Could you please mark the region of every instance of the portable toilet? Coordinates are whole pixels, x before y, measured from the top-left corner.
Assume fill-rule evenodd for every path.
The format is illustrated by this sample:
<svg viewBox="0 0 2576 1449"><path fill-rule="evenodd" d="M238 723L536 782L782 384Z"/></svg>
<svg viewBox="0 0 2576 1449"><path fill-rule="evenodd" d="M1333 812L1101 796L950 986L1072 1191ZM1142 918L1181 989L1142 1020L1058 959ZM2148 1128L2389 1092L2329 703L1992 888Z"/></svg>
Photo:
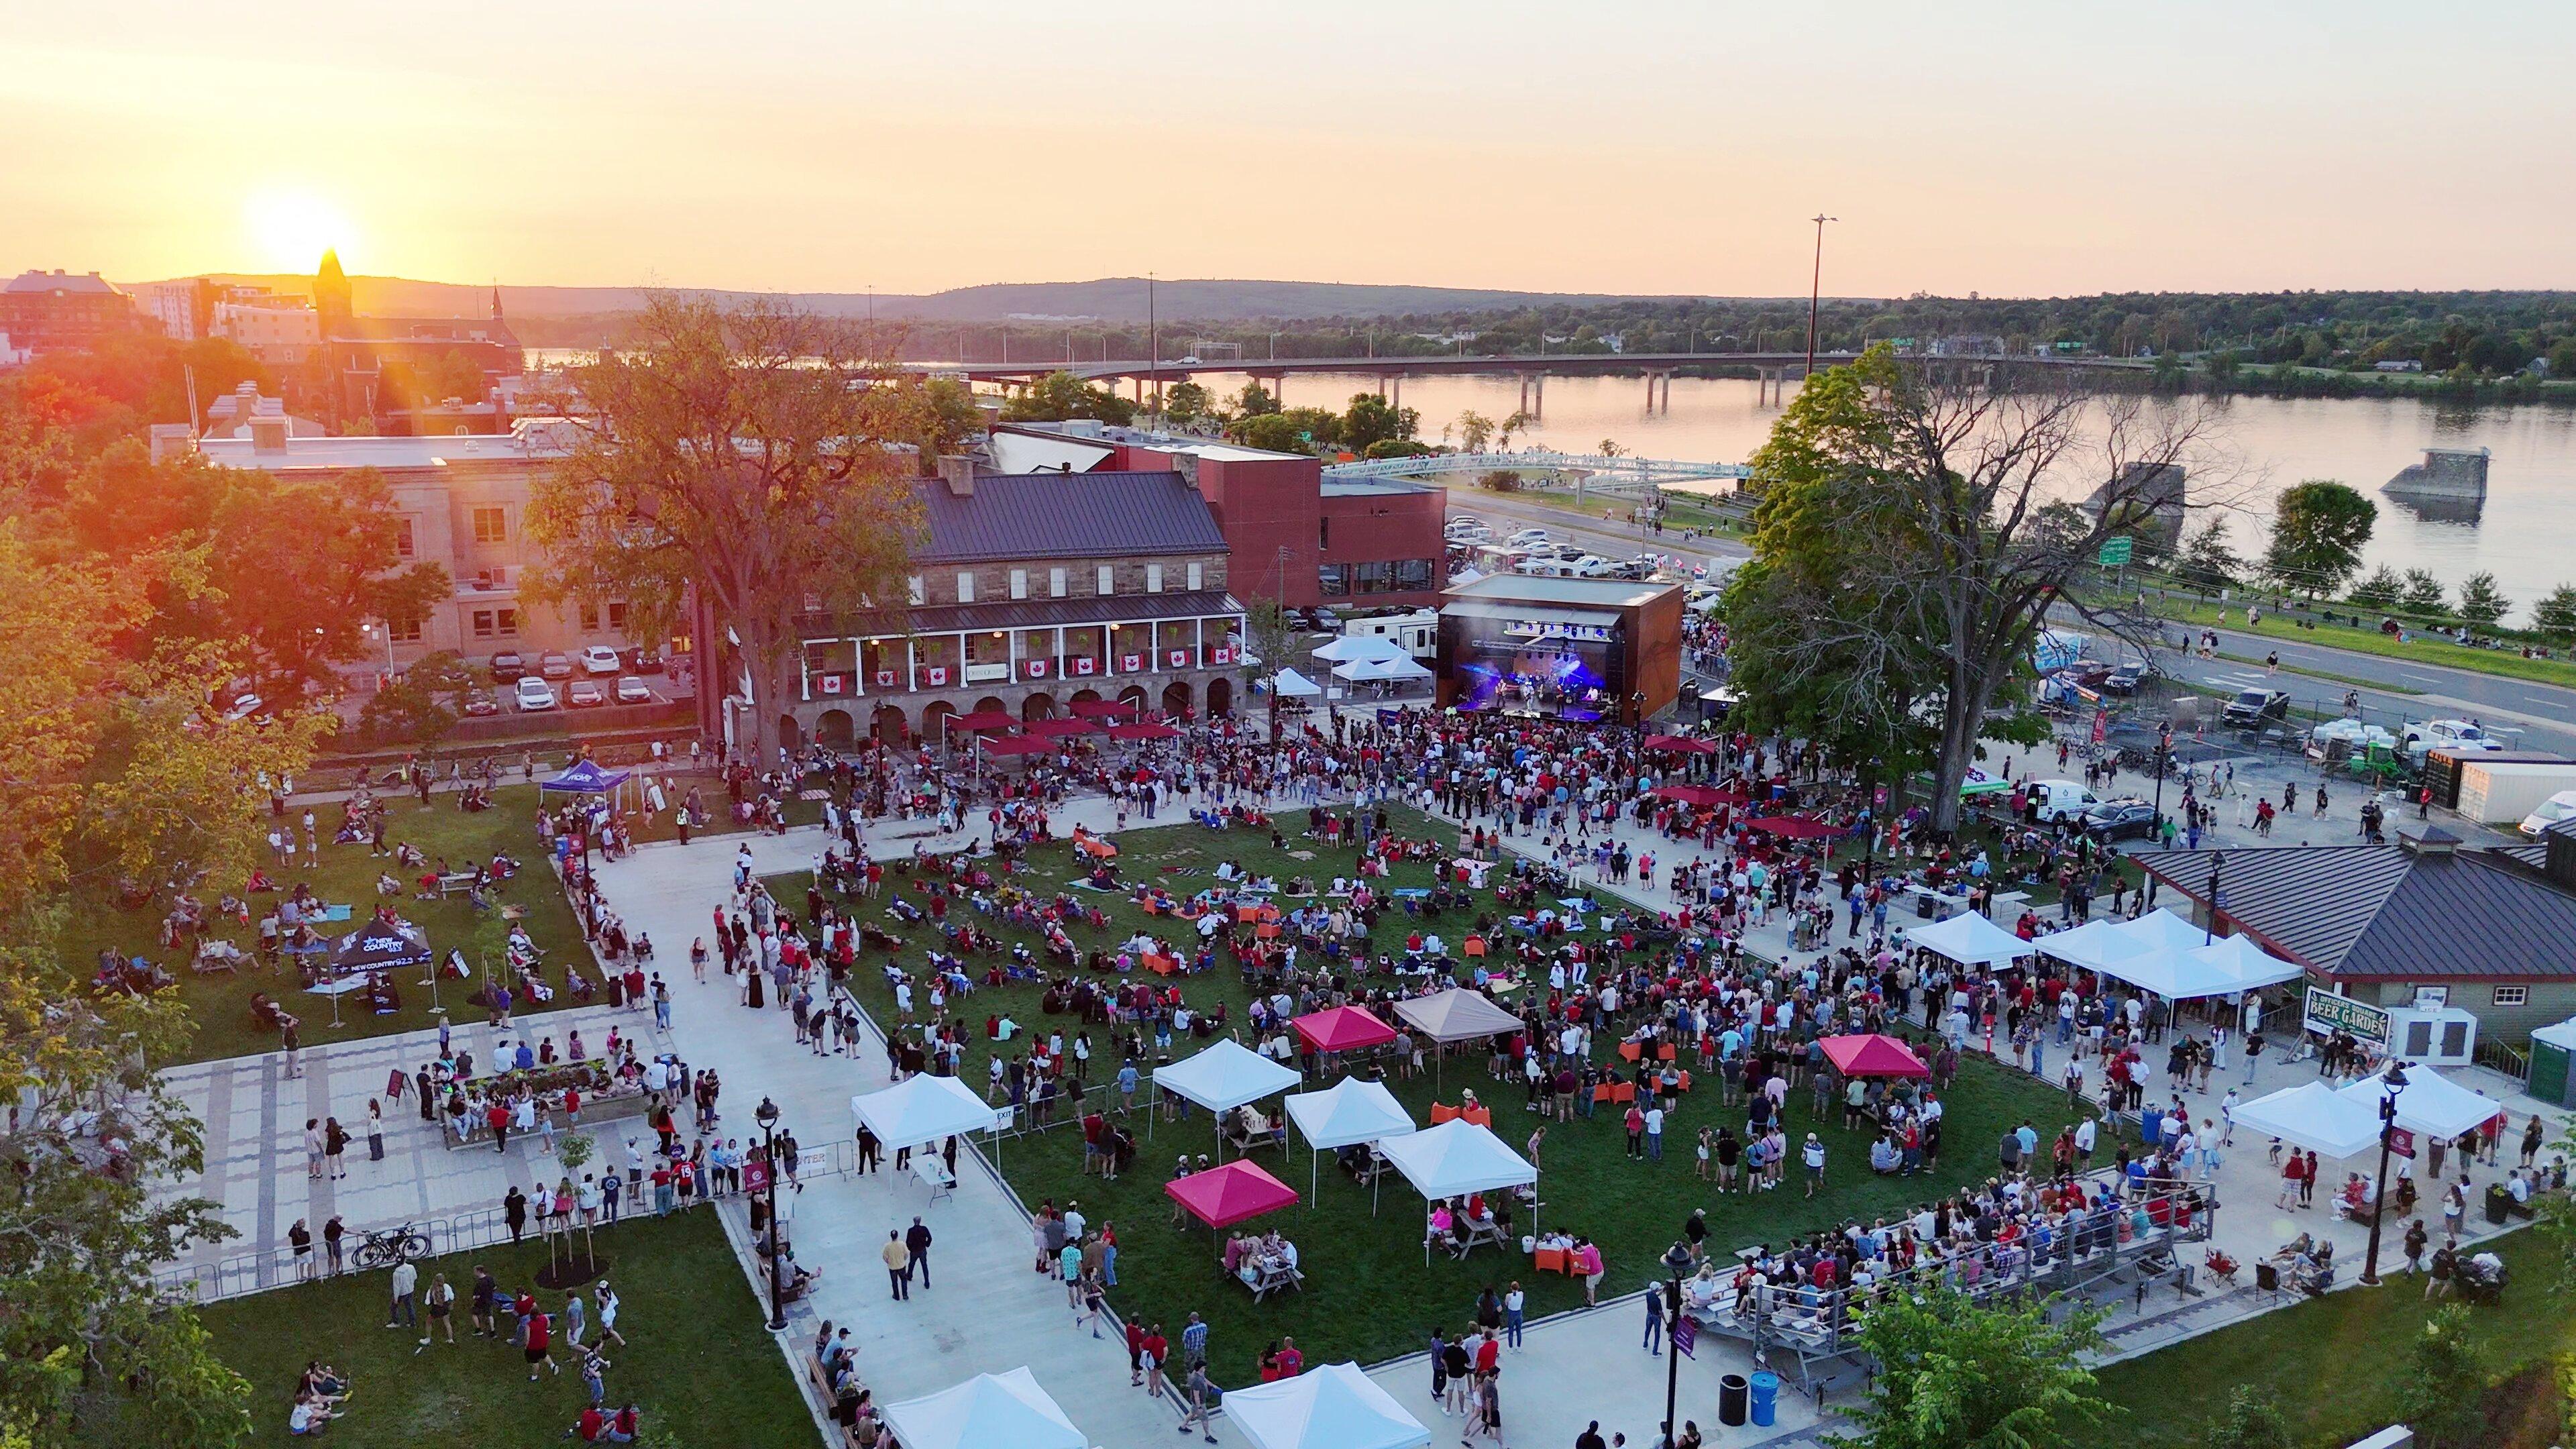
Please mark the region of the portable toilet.
<svg viewBox="0 0 2576 1449"><path fill-rule="evenodd" d="M2532 1035L2527 1090L2532 1097L2555 1106L2576 1105L2576 1081L2571 1081L2571 1074L2576 1074L2576 1018L2534 1030Z"/></svg>

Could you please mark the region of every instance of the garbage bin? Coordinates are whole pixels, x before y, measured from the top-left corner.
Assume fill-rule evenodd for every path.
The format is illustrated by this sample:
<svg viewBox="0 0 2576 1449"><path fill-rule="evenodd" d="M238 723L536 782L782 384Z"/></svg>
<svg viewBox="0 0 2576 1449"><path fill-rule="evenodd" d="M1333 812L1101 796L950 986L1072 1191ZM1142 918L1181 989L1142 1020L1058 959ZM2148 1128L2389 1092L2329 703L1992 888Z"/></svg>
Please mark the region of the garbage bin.
<svg viewBox="0 0 2576 1449"><path fill-rule="evenodd" d="M2491 1184L2485 1195L2485 1214L2490 1225L2502 1225L2507 1222L2513 1206L2512 1196L2502 1184Z"/></svg>
<svg viewBox="0 0 2576 1449"><path fill-rule="evenodd" d="M1772 1427L1776 1419L1776 1407L1780 1381L1776 1373L1766 1370L1753 1373L1750 1377L1750 1418L1753 1426Z"/></svg>
<svg viewBox="0 0 2576 1449"><path fill-rule="evenodd" d="M1747 1378L1743 1374L1729 1373L1722 1376L1720 1383L1718 1418L1722 1426L1741 1427L1747 1423L1749 1387Z"/></svg>

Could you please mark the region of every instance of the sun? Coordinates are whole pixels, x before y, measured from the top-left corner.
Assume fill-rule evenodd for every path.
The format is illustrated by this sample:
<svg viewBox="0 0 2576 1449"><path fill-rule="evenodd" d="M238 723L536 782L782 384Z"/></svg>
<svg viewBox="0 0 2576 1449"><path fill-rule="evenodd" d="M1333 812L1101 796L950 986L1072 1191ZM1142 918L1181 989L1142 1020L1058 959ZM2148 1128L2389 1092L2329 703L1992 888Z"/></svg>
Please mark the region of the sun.
<svg viewBox="0 0 2576 1449"><path fill-rule="evenodd" d="M344 215L329 201L309 191L297 189L269 189L254 194L245 201L243 213L244 228L264 266L274 270L301 272L310 270L325 250L349 248L354 235Z"/></svg>

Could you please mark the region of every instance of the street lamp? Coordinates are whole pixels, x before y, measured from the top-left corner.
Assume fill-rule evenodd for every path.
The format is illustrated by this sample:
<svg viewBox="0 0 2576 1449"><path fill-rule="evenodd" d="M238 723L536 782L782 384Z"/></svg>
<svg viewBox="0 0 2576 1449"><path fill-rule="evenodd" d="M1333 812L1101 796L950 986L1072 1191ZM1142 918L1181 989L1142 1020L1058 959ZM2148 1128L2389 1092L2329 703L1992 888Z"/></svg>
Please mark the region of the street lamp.
<svg viewBox="0 0 2576 1449"><path fill-rule="evenodd" d="M2221 885L2221 874L2223 866L2223 853L2212 852L2205 919L2205 945L2214 943L2215 922L2220 909Z"/></svg>
<svg viewBox="0 0 2576 1449"><path fill-rule="evenodd" d="M1683 1275L1692 1262L1690 1250L1677 1240L1661 1258L1669 1276L1664 1288L1666 1299L1667 1396L1663 1424L1663 1444L1670 1445L1675 1442L1677 1415L1677 1395L1679 1348L1673 1341L1673 1329L1679 1324L1683 1301Z"/></svg>
<svg viewBox="0 0 2576 1449"><path fill-rule="evenodd" d="M2160 833L2164 820L2161 809L2161 797L2169 767L2171 751L2172 726L2169 720L2162 726L2157 744L2154 748L2153 766L2155 781L2155 792L2150 830Z"/></svg>
<svg viewBox="0 0 2576 1449"><path fill-rule="evenodd" d="M2381 1224L2386 1208L2385 1197L2389 1163L2396 1129L2395 1122L2399 1096L2408 1084L2402 1062L2392 1059L2382 1076L2383 1094L2379 1104L2380 1128L2380 1148L2370 1230L2364 1270L2358 1281L2364 1286L2375 1286L2381 1281L2377 1271L2381 1239Z"/></svg>
<svg viewBox="0 0 2576 1449"><path fill-rule="evenodd" d="M783 1331L788 1326L783 1304L782 1261L785 1249L784 1235L778 1214L777 1185L780 1169L775 1143L775 1128L781 1112L771 1099L765 1095L753 1114L764 1135L765 1157L768 1170L766 1180L767 1214L771 1236L770 1273L771 1312L768 1327L772 1332Z"/></svg>
<svg viewBox="0 0 2576 1449"><path fill-rule="evenodd" d="M1817 228L1813 274L1811 278L1811 303L1806 350L1805 375L1812 375L1817 341L1818 309L1820 299L1821 249L1825 224L1839 219L1819 213L1812 219Z"/></svg>

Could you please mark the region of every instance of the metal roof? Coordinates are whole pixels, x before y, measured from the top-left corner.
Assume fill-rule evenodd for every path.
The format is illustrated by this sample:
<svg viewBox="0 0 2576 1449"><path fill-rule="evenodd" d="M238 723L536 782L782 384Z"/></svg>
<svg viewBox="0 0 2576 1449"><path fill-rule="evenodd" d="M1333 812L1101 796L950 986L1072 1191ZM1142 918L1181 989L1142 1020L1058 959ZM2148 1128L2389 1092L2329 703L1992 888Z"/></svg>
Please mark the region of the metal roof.
<svg viewBox="0 0 2576 1449"><path fill-rule="evenodd" d="M2431 980L2471 978L2517 981L2576 979L2576 896L2525 873L2504 853L2466 848L2417 854L2397 844L2156 853L2133 856L2149 872L2196 901L2205 897L2212 856L2225 855L2219 879L2223 916L2256 939L2314 968L2346 980Z"/></svg>
<svg viewBox="0 0 2576 1449"><path fill-rule="evenodd" d="M1225 552L1228 546L1203 497L1176 471L1017 474L978 474L971 496L958 497L942 479L924 479L915 484L927 525L927 540L913 551L916 564L1055 558L1103 558Z"/></svg>
<svg viewBox="0 0 2576 1449"><path fill-rule="evenodd" d="M1498 573L1443 591L1447 599L1486 602L1519 602L1614 608L1640 606L1665 593L1680 594L1680 584L1629 581L1603 578L1585 578Z"/></svg>
<svg viewBox="0 0 2576 1449"><path fill-rule="evenodd" d="M1089 626L1099 624L1242 615L1245 606L1225 590L1204 590L1163 593L983 601L971 604L916 608L899 615L801 616L800 633L807 639L825 638L824 631L839 631L848 637L901 637L905 635Z"/></svg>

